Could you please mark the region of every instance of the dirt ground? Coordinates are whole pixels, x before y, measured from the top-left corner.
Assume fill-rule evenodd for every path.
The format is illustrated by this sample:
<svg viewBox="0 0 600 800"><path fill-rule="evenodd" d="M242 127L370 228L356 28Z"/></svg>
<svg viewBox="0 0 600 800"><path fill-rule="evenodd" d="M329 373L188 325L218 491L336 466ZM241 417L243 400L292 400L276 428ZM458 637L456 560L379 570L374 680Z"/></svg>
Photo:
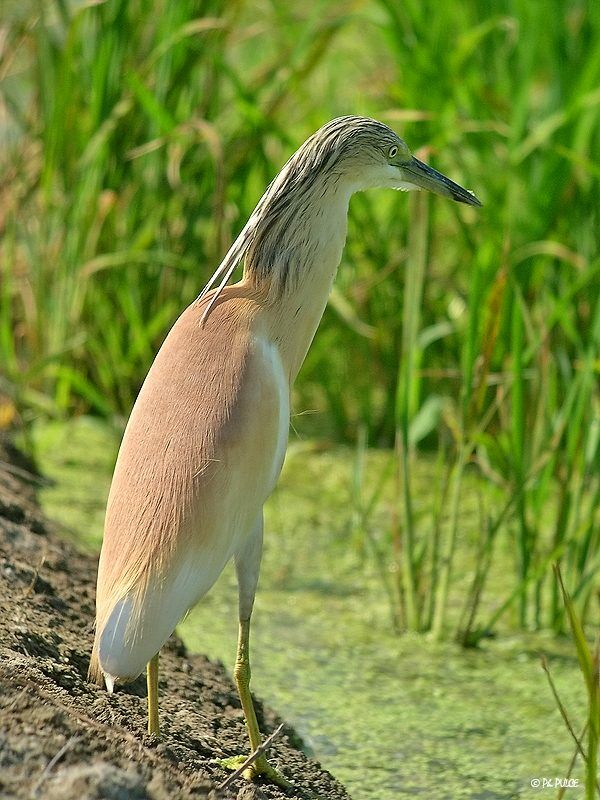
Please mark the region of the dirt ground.
<svg viewBox="0 0 600 800"><path fill-rule="evenodd" d="M199 655L189 655L180 640L173 638L162 652L160 682L162 738L157 742L146 734L146 691L143 677L112 695L85 680L92 640L96 562L64 541L43 516L36 503L30 465L6 443L0 443L0 797L57 800L155 800L285 798L336 800L349 797L343 787L327 772L300 752L301 742L288 726L270 750L270 760L295 786L285 791L268 784L247 784L242 778L224 793L217 787L228 775L214 760L248 751L242 712L235 688L223 667ZM264 732L271 732L281 720L257 702L257 713Z"/></svg>

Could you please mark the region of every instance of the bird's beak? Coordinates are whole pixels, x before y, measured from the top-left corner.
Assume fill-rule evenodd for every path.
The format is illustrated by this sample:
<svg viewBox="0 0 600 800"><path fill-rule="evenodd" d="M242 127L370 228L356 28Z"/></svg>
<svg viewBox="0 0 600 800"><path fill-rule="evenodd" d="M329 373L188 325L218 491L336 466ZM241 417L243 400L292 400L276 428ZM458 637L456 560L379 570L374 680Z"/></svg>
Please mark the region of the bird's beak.
<svg viewBox="0 0 600 800"><path fill-rule="evenodd" d="M482 204L472 192L463 188L436 170L412 156L410 160L400 165L404 178L418 188L428 190L442 196L451 198L459 202L475 206L482 206Z"/></svg>

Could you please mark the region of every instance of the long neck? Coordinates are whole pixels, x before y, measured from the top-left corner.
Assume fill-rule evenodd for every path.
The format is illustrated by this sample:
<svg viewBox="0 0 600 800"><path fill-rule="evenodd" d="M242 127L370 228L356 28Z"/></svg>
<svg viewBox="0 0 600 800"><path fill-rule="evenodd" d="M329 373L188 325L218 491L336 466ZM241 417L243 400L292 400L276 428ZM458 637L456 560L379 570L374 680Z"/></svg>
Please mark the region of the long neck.
<svg viewBox="0 0 600 800"><path fill-rule="evenodd" d="M254 284L264 298L263 315L270 337L278 346L285 366L289 373L290 384L294 381L308 350L323 314L346 239L348 206L351 190L336 184L327 188L318 183L298 206L271 223L265 235L258 238L259 246L250 249L247 254L244 271L244 281Z"/></svg>

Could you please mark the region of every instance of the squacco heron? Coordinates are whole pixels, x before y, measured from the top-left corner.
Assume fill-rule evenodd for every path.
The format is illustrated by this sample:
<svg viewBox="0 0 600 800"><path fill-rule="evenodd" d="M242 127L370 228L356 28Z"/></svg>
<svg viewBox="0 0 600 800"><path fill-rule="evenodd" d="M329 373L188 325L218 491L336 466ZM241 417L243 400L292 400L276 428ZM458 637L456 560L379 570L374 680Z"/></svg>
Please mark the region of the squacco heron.
<svg viewBox="0 0 600 800"><path fill-rule="evenodd" d="M424 189L469 205L481 205L474 195L412 156L406 144L388 126L371 119L348 115L327 123L304 143L273 180L203 292L179 317L160 349L135 402L121 445L108 500L97 586L96 632L89 675L112 692L116 682L128 682L147 669L149 732L158 735L158 653L180 620L208 591L233 557L239 588L239 634L234 675L253 751L260 745L261 737L250 691L249 631L263 543L263 507L279 476L287 446L290 411L290 391L320 322L345 243L349 201L354 192L380 186L403 190ZM260 774L279 782L280 778L263 755L246 771L248 779ZM235 285L226 285L239 262L243 261L243 278Z"/></svg>

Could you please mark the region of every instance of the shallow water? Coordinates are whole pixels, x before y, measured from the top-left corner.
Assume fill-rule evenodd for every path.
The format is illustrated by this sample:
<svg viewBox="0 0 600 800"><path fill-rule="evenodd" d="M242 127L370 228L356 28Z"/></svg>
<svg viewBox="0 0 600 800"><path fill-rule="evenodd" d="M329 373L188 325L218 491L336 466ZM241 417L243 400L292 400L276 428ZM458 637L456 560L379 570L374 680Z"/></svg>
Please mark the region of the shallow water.
<svg viewBox="0 0 600 800"><path fill-rule="evenodd" d="M388 607L381 584L353 532L351 494L352 452L344 449L319 452L307 446L294 445L278 488L266 511L265 552L252 629L253 690L296 727L315 757L346 785L355 800L378 800L406 796L448 800L553 797L556 790L531 788L532 778L564 778L574 749L550 694L538 656L546 652L555 682L577 730L583 725L584 685L569 644L541 634L514 637L507 631L478 650L465 651L452 644L437 645L420 636L395 636L391 630ZM41 493L47 512L74 531L84 531L83 542L88 548L100 542L103 509L119 434L85 418L74 423L39 426L34 435L40 465L57 483ZM183 622L179 630L189 647L233 666L237 628L237 598L233 570L229 566L210 594ZM566 791L566 798L583 796L582 787ZM377 469L381 455L371 455L368 468ZM573 777L583 777L577 767Z"/></svg>

